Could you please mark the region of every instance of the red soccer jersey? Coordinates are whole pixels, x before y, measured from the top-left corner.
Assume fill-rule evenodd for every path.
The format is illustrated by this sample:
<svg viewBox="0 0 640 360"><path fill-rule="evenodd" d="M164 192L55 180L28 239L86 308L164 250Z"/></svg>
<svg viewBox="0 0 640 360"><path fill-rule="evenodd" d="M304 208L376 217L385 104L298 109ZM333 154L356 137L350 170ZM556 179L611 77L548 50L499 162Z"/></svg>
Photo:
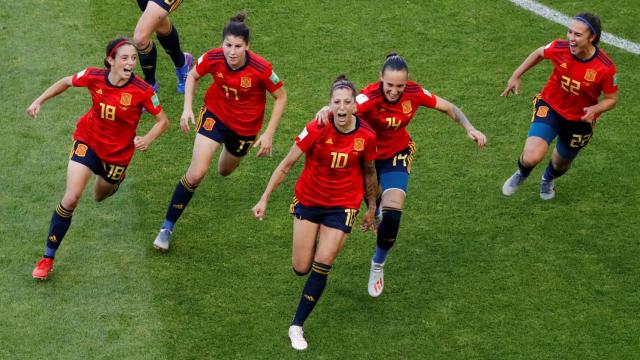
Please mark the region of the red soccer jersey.
<svg viewBox="0 0 640 360"><path fill-rule="evenodd" d="M306 158L304 168L295 186L295 195L302 205L315 207L359 209L363 198L364 190L363 161L373 161L376 156L376 134L364 121L357 119L355 129L346 134L338 131L331 120L329 126L318 126L316 119L309 122L296 139L296 144L305 154Z"/></svg>
<svg viewBox="0 0 640 360"><path fill-rule="evenodd" d="M584 108L597 104L598 99L603 92L608 94L617 92L616 73L615 65L605 52L597 47L595 53L590 59L582 60L571 54L568 40L555 40L544 48L544 57L548 59L553 63L554 69L541 94L542 98L557 112L566 119L572 121L580 121L585 112Z"/></svg>
<svg viewBox="0 0 640 360"><path fill-rule="evenodd" d="M268 62L256 54L248 51L246 64L240 68L234 70L226 63L222 48L216 48L208 51L197 60L196 70L200 76L211 74L213 82L205 94L204 103L208 110L214 114L229 128L241 136L252 136L258 134L263 124L267 90L271 93L284 86Z"/></svg>
<svg viewBox="0 0 640 360"><path fill-rule="evenodd" d="M124 86L118 87L111 84L108 79L109 69L88 68L79 72L72 77L72 84L76 87L87 87L92 97L92 108L78 120L74 135L74 139L84 142L90 146L103 161L114 164L124 166L128 165L133 155L135 148L133 141L142 111L143 107L153 116L163 111L157 96L151 87L144 81L132 74L130 79Z"/></svg>
<svg viewBox="0 0 640 360"><path fill-rule="evenodd" d="M377 139L377 159L388 159L409 146L410 136L406 128L420 106L432 108L436 107L436 96L412 81L408 82L403 93L397 102L391 103L384 98L382 87L382 82L378 81L365 87L356 98L357 106L357 114L364 120L369 123L376 133Z"/></svg>

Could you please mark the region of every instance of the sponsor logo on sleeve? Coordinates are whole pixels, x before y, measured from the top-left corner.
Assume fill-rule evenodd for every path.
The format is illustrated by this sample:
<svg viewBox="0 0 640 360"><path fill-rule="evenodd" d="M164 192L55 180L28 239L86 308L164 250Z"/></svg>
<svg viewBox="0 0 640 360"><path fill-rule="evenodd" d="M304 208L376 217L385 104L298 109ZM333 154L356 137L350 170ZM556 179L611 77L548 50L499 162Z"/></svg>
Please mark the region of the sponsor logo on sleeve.
<svg viewBox="0 0 640 360"><path fill-rule="evenodd" d="M432 97L432 95L427 89L423 88L422 89L423 91L425 95L426 95L430 97Z"/></svg>
<svg viewBox="0 0 640 360"><path fill-rule="evenodd" d="M85 75L87 69L85 69L77 73L76 78L78 79Z"/></svg>
<svg viewBox="0 0 640 360"><path fill-rule="evenodd" d="M158 107L160 105L160 101L157 95L158 94L154 94L152 98L151 99L154 107Z"/></svg>
<svg viewBox="0 0 640 360"><path fill-rule="evenodd" d="M358 104L362 104L369 100L367 96L364 94L360 94L356 97L356 101Z"/></svg>
<svg viewBox="0 0 640 360"><path fill-rule="evenodd" d="M308 135L308 132L306 126L298 136L298 140L301 141Z"/></svg>
<svg viewBox="0 0 640 360"><path fill-rule="evenodd" d="M614 74L613 79L613 84L614 86L618 86L618 78L617 74L618 73Z"/></svg>
<svg viewBox="0 0 640 360"><path fill-rule="evenodd" d="M204 54L202 55L198 58L197 63L198 65L202 63L204 56Z"/></svg>

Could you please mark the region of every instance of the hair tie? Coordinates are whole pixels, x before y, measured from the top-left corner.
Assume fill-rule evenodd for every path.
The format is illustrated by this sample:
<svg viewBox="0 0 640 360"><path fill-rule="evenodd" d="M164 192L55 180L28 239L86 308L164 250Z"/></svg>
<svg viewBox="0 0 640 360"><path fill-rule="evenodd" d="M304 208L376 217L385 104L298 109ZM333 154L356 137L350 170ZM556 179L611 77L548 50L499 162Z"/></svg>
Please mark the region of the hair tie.
<svg viewBox="0 0 640 360"><path fill-rule="evenodd" d="M129 41L127 40L122 40L116 44L110 51L108 56L112 57L112 59L117 51L117 49L124 45L129 43Z"/></svg>
<svg viewBox="0 0 640 360"><path fill-rule="evenodd" d="M584 23L589 27L593 34L600 36L600 34L588 20L582 17L578 16L577 16L573 18Z"/></svg>

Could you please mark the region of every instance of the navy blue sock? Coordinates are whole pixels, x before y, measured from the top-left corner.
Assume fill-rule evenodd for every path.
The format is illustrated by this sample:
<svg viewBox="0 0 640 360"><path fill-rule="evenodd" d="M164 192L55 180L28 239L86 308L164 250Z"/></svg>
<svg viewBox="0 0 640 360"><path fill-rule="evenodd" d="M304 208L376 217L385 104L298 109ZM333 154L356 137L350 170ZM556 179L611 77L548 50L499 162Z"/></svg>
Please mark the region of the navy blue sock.
<svg viewBox="0 0 640 360"><path fill-rule="evenodd" d="M146 48L142 49L138 49L141 67L144 74L145 80L148 84L153 85L156 83L156 79L155 75L156 71L157 55L157 50L154 42L150 41Z"/></svg>
<svg viewBox="0 0 640 360"><path fill-rule="evenodd" d="M550 161L547 167L543 176L544 181L545 180L552 180L563 175L568 169L567 170L563 170L561 171L556 169L553 165L551 161Z"/></svg>
<svg viewBox="0 0 640 360"><path fill-rule="evenodd" d="M521 158L519 158L518 161L518 166L519 170L522 175L522 176L527 177L529 176L534 167L528 167L523 164Z"/></svg>
<svg viewBox="0 0 640 360"><path fill-rule="evenodd" d="M163 36L157 35L158 40L161 45L164 49L166 53L170 56L176 68L184 66L185 61L184 54L180 46L179 35L177 30L173 24L171 31L168 35Z"/></svg>
<svg viewBox="0 0 640 360"><path fill-rule="evenodd" d="M55 258L55 254L70 226L73 210L66 210L60 203L52 215L50 227L46 243L45 253L44 257Z"/></svg>
<svg viewBox="0 0 640 360"><path fill-rule="evenodd" d="M193 186L187 181L186 176L183 176L177 185L174 192L166 214L165 221L163 224L163 228L167 228L173 231L173 227L190 201L197 186Z"/></svg>
<svg viewBox="0 0 640 360"><path fill-rule="evenodd" d="M312 267L312 271L306 283L297 309L291 325L302 326L307 318L314 308L324 290L325 289L328 275L332 266L314 262Z"/></svg>
<svg viewBox="0 0 640 360"><path fill-rule="evenodd" d="M381 264L385 262L390 250L394 245L399 231L399 228L402 211L398 209L383 207L382 212L382 221L378 227L377 238L377 244L376 251L372 260L377 263Z"/></svg>

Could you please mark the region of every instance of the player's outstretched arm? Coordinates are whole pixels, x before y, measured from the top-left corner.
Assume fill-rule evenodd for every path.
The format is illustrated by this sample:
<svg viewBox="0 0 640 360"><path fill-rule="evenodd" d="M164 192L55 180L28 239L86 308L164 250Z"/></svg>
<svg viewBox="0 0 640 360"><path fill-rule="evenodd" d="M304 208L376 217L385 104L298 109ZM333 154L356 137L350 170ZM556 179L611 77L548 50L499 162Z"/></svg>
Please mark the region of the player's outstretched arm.
<svg viewBox="0 0 640 360"><path fill-rule="evenodd" d="M487 140L485 135L474 127L467 118L464 114L457 106L446 100L442 98L436 96L436 100L437 100L435 108L436 109L448 115L452 120L456 122L465 129L467 135L472 141L476 142L479 147L483 149L486 144Z"/></svg>
<svg viewBox="0 0 640 360"><path fill-rule="evenodd" d="M257 219L262 220L264 219L269 198L273 191L275 191L285 178L288 173L293 166L302 155L303 151L295 144L294 144L287 155L275 169L269 181L265 190L257 204L252 209L253 214Z"/></svg>
<svg viewBox="0 0 640 360"><path fill-rule="evenodd" d="M70 75L59 80L52 85L47 89L36 99L32 103L27 109L27 114L33 118L37 117L41 106L47 101L63 92L72 86L72 78Z"/></svg>
<svg viewBox="0 0 640 360"><path fill-rule="evenodd" d="M254 144L253 148L259 147L259 150L256 155L258 157L267 156L271 155L273 139L276 129L284 112L287 101L287 93L283 86L270 94L273 96L274 100L273 108L271 114L267 127L263 133Z"/></svg>
<svg viewBox="0 0 640 360"><path fill-rule="evenodd" d="M152 142L156 140L168 127L169 123L169 119L164 111L162 111L155 116L156 122L152 128L143 136L136 136L134 139L134 144L137 150L143 151L148 149Z"/></svg>
<svg viewBox="0 0 640 360"><path fill-rule="evenodd" d="M509 95L509 93L519 94L520 85L521 81L521 76L544 59L544 47L540 47L532 52L524 61L513 73L509 80L506 88L501 94L501 96L505 97Z"/></svg>
<svg viewBox="0 0 640 360"><path fill-rule="evenodd" d="M198 81L201 76L196 70L195 66L189 72L186 79L185 88L184 100L183 105L183 112L180 118L180 127L183 132L188 133L190 129L189 126L189 122L195 126L195 118L192 105L194 96L195 96Z"/></svg>
<svg viewBox="0 0 640 360"><path fill-rule="evenodd" d="M368 229L373 227L375 218L376 203L376 199L378 188L377 173L376 175L375 160L364 162L365 195L369 206L366 213L364 214L361 226L362 231L367 231Z"/></svg>

